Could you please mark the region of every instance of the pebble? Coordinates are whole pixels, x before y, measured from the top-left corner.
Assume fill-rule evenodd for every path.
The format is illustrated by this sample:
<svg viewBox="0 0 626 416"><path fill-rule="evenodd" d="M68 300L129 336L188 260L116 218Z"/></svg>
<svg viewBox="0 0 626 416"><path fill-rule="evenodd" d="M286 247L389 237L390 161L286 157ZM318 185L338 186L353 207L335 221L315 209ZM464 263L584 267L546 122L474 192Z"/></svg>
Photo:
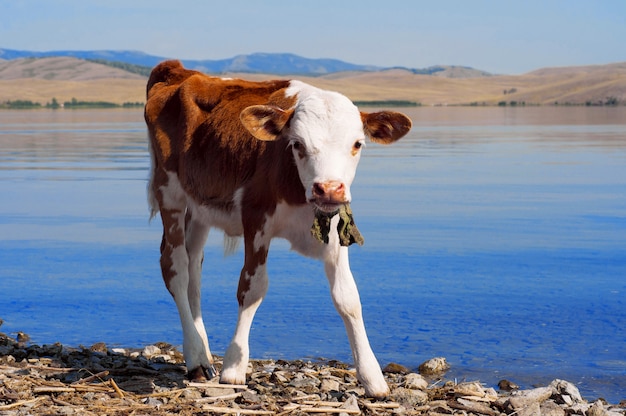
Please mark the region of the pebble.
<svg viewBox="0 0 626 416"><path fill-rule="evenodd" d="M498 383L498 388L501 390L506 391L510 391L519 389L519 385L511 381L507 380L503 379L505 380L500 380Z"/></svg>
<svg viewBox="0 0 626 416"><path fill-rule="evenodd" d="M410 373L405 376L404 383L404 387L409 389L426 390L428 386L428 381L420 374L414 373Z"/></svg>
<svg viewBox="0 0 626 416"><path fill-rule="evenodd" d="M513 412L518 412L532 405L542 403L552 396L554 389L551 387L542 387L529 390L518 391L509 398L508 405Z"/></svg>
<svg viewBox="0 0 626 416"><path fill-rule="evenodd" d="M383 370L383 372L388 373L406 374L409 373L409 369L404 366L401 365L396 363L389 363Z"/></svg>
<svg viewBox="0 0 626 416"><path fill-rule="evenodd" d="M419 366L419 373L426 376L431 376L440 375L444 373L450 369L450 365L449 365L444 357L436 357L426 361Z"/></svg>

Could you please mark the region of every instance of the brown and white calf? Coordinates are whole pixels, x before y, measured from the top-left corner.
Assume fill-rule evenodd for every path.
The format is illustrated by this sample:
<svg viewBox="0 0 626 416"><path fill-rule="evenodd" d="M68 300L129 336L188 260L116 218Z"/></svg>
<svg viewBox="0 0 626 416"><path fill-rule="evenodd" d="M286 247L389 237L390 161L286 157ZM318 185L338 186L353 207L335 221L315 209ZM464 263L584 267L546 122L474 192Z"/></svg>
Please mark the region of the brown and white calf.
<svg viewBox="0 0 626 416"><path fill-rule="evenodd" d="M153 216L160 211L163 227L160 261L164 283L176 302L182 325L184 355L190 379L201 380L216 375L201 312L200 291L203 250L210 228L223 229L227 244L231 237L244 236L245 257L237 292L239 308L236 330L225 355L220 381L225 383L244 384L249 357L249 331L256 311L264 297L268 286L266 262L271 240L276 237L287 239L296 251L323 261L334 304L345 324L358 377L369 396L382 397L389 391L366 334L358 291L349 267L348 248L339 244L337 232L332 228L327 245L314 238L311 231L316 211L332 212L352 199L350 189L366 136L374 142L387 144L398 140L411 129L411 121L405 115L390 111L363 113L344 95L319 89L301 82L284 80L261 82L217 78L183 68L178 61L166 61L154 68L148 81L145 119L149 130L152 166L149 196ZM331 223L336 226L338 219L336 214Z"/></svg>

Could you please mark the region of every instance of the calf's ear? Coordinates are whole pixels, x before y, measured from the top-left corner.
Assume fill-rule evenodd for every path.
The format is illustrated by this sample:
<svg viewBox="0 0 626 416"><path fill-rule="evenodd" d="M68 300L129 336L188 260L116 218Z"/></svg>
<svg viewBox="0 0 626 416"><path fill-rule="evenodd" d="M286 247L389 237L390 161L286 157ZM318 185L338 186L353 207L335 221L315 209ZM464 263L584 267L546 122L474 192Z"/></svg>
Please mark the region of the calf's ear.
<svg viewBox="0 0 626 416"><path fill-rule="evenodd" d="M272 141L276 139L291 117L293 110L283 110L275 106L261 105L255 105L245 108L240 115L240 119L245 128L257 139L265 141Z"/></svg>
<svg viewBox="0 0 626 416"><path fill-rule="evenodd" d="M373 142L384 144L389 144L395 142L409 132L412 126L412 121L405 115L399 112L387 111L380 111L382 112L368 113L361 112L361 118L363 122L365 132Z"/></svg>

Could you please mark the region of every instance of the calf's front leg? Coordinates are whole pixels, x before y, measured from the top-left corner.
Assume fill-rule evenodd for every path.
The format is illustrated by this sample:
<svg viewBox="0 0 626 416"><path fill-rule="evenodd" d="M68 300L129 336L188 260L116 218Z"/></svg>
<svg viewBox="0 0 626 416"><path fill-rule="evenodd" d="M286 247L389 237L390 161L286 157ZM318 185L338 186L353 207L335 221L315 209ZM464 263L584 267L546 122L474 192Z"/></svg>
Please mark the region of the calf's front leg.
<svg viewBox="0 0 626 416"><path fill-rule="evenodd" d="M224 357L223 369L221 373L220 382L232 384L246 384L246 372L249 360L249 334L255 314L266 294L268 287L268 279L266 267L266 262L269 245L269 241L264 239L261 234L254 239L250 238L245 238L245 261L240 276L237 296L239 304L238 319L234 335Z"/></svg>
<svg viewBox="0 0 626 416"><path fill-rule="evenodd" d="M362 315L362 310L358 290L349 266L348 247L339 247L325 259L325 271L329 282L332 299L337 310L344 322L350 344L358 378L365 389L366 395L376 398L383 398L389 395L389 389L383 375L379 364L369 344Z"/></svg>

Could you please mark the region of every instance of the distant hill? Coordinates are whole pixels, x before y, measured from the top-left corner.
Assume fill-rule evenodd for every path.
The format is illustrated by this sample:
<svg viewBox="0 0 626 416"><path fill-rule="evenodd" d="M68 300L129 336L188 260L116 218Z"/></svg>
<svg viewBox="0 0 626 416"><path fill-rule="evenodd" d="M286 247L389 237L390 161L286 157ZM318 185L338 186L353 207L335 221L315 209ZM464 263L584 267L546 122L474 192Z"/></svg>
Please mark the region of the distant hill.
<svg viewBox="0 0 626 416"><path fill-rule="evenodd" d="M256 53L247 55L239 55L231 58L218 60L194 60L180 59L186 67L208 73L218 74L235 72L283 75L322 75L343 72L372 72L389 69L370 65L358 65L334 59L313 59L287 53ZM26 58L71 57L86 60L95 60L101 62L120 62L145 67L151 67L168 58L150 55L136 51L53 51L41 52L5 49L0 49L0 59L11 60ZM417 74L432 74L440 76L463 77L486 76L491 75L486 72L467 67L445 66L437 66L423 69L406 69Z"/></svg>
<svg viewBox="0 0 626 416"><path fill-rule="evenodd" d="M131 72L126 69L91 61L67 57L50 57L48 58L25 58L9 60L0 60L0 80L12 80L28 78L51 80L83 81L108 78L127 79L138 79L145 80L149 74L139 74Z"/></svg>
<svg viewBox="0 0 626 416"><path fill-rule="evenodd" d="M26 58L68 57L72 57L87 60L91 60L100 59L110 61L121 62L150 67L154 66L166 58L148 55L144 53L136 51L62 51L47 51L43 52L5 49L0 48L0 59L11 60Z"/></svg>

